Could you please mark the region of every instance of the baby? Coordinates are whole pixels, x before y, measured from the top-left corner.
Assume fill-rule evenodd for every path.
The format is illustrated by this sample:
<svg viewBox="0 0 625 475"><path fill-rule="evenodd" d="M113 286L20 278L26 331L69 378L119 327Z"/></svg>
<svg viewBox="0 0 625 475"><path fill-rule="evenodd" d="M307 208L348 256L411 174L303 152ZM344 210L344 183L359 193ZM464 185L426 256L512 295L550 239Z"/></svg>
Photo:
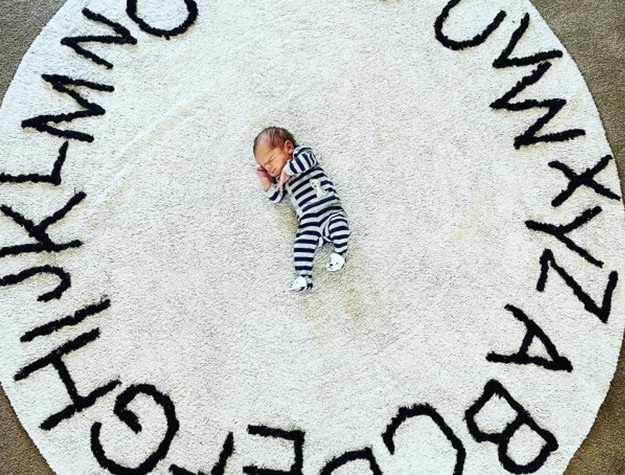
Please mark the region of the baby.
<svg viewBox="0 0 625 475"><path fill-rule="evenodd" d="M297 214L299 224L294 243L294 263L297 276L290 287L291 291L301 291L313 289L312 278L313 260L318 247L330 242L335 246L326 268L330 271L337 271L343 268L350 234L347 218L333 184L319 165L311 148L298 146L292 134L283 128L267 127L254 139L253 154L259 166L255 169L267 197L274 203L279 202L288 194Z"/></svg>

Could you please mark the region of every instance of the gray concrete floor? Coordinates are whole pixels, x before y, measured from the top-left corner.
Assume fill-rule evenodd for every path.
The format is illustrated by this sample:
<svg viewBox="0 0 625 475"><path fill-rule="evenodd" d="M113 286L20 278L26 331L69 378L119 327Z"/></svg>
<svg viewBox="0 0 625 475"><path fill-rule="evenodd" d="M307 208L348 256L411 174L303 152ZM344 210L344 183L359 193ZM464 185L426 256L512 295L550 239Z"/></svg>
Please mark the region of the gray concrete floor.
<svg viewBox="0 0 625 475"><path fill-rule="evenodd" d="M597 103L609 140L616 158L621 177L625 176L625 121L621 118L625 106L625 0L533 0L533 2L577 62ZM591 433L567 469L567 475L625 475L625 357L625 351L622 351L617 371L609 393ZM0 0L0 98L4 94L22 57L37 34L62 4L64 0ZM18 422L4 393L0 389L0 475L50 475L51 471Z"/></svg>

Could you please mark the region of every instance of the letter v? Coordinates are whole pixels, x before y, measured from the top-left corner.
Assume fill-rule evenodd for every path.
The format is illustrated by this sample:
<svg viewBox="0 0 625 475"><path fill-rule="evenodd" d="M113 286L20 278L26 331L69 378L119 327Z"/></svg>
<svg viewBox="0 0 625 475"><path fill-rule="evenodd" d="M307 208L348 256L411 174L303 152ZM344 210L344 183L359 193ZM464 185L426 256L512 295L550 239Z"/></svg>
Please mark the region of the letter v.
<svg viewBox="0 0 625 475"><path fill-rule="evenodd" d="M498 68L503 68L515 66L525 66L534 64L551 59L560 58L564 55L561 50L553 50L537 53L530 56L511 58L511 55L520 40L524 35L530 23L530 16L527 12L523 18L519 27L513 34L507 47L503 50L501 54L493 63L493 67Z"/></svg>

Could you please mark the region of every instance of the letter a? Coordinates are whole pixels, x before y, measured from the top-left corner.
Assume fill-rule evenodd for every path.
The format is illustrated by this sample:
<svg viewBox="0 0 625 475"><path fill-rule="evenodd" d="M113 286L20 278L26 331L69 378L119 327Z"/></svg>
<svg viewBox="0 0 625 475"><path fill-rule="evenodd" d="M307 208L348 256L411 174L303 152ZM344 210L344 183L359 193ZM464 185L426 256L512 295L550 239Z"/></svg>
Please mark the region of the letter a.
<svg viewBox="0 0 625 475"><path fill-rule="evenodd" d="M561 356L552 342L542 329L521 310L511 305L504 307L511 312L517 319L524 323L526 330L526 334L523 340L521 347L517 353L509 355L502 355L490 352L486 358L489 362L521 364L523 365L532 364L554 371L564 371L571 372L573 368L570 361L565 357ZM532 357L527 352L535 337L541 342L547 351L550 359L537 356Z"/></svg>

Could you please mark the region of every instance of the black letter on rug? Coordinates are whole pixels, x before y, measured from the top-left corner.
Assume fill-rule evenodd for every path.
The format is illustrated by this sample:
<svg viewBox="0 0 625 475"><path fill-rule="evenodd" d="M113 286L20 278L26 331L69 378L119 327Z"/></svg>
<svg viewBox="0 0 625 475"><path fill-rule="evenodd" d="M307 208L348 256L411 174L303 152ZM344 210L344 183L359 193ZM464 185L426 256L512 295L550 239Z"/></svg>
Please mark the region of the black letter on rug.
<svg viewBox="0 0 625 475"><path fill-rule="evenodd" d="M213 467L211 471L211 475L223 475L227 464L228 460L234 452L234 439L233 434L231 431L225 440L218 462ZM204 472L200 471L196 474L173 464L170 468L171 475L205 475Z"/></svg>
<svg viewBox="0 0 625 475"><path fill-rule="evenodd" d="M415 405L411 407L401 407L396 415L388 426L382 437L385 444L391 454L395 453L394 435L399 427L410 418L414 417L423 416L429 417L438 427L448 440L457 453L455 466L453 475L460 475L463 473L464 463L466 456L466 451L461 441L447 424L441 415L431 406L426 403L421 405Z"/></svg>
<svg viewBox="0 0 625 475"><path fill-rule="evenodd" d="M613 200L621 200L620 196L596 182L594 178L598 173L604 169L613 158L610 154L601 159L599 163L593 167L586 170L579 175L571 170L568 166L558 161L549 162L550 167L561 171L570 181L566 189L561 192L552 202L552 206L557 207L564 203L579 187L584 186L591 188L598 194Z"/></svg>
<svg viewBox="0 0 625 475"><path fill-rule="evenodd" d="M10 255L18 255L24 253L59 252L69 248L76 248L82 246L82 241L76 240L66 243L58 244L52 241L47 232L48 227L64 218L70 211L86 197L85 192L79 192L72 197L62 208L36 225L33 222L11 208L5 205L0 205L0 212L9 217L27 231L28 235L39 242L36 244L28 244L11 246L0 248L0 258Z"/></svg>
<svg viewBox="0 0 625 475"><path fill-rule="evenodd" d="M466 419L469 432L477 442L492 442L498 446L499 461L507 472L518 474L534 473L542 467L552 452L558 449L558 442L551 432L541 428L533 419L527 410L515 400L497 380L491 380L486 384L483 395L466 411ZM499 433L487 433L482 431L475 421L475 417L494 396L501 398L516 412L517 416L513 421L507 424L505 429ZM545 442L539 454L530 462L524 465L517 464L508 454L509 443L515 434L524 424L542 438Z"/></svg>
<svg viewBox="0 0 625 475"><path fill-rule="evenodd" d="M87 306L75 312L74 315L62 318L37 327L27 332L21 337L20 341L25 343L33 340L38 337L48 335L61 329L67 326L74 326L79 324L88 317L104 311L110 307L110 299L103 299L98 303Z"/></svg>
<svg viewBox="0 0 625 475"><path fill-rule="evenodd" d="M535 64L550 59L561 58L563 55L562 51L558 50L553 50L537 53L530 56L519 58L511 58L510 56L513 52L519 41L524 35L529 25L530 16L527 12L522 20L520 25L513 34L508 45L503 51L499 57L494 61L493 66L496 68L504 68L514 66L523 66Z"/></svg>
<svg viewBox="0 0 625 475"><path fill-rule="evenodd" d="M547 108L548 112L544 116L540 118L525 132L521 135L515 138L514 147L519 150L522 146L527 146L542 142L560 142L570 140L585 135L584 129L572 129L556 133L550 133L539 136L535 135L554 118L568 102L564 99L551 99L540 101L532 99L514 103L510 102L528 87L537 83L551 67L551 63L547 62L541 64L531 73L523 78L509 91L500 98L493 102L490 107L494 109L502 109L510 111L523 111L538 108Z"/></svg>
<svg viewBox="0 0 625 475"><path fill-rule="evenodd" d="M567 248L578 254L590 263L600 268L603 268L603 262L595 258L587 251L583 248L579 246L571 239L566 236L569 232L573 231L587 223L602 212L602 207L596 207L585 211L571 223L567 225L561 225L557 226L551 224L541 223L531 220L525 222L526 226L531 230L550 234L567 246Z"/></svg>
<svg viewBox="0 0 625 475"><path fill-rule="evenodd" d="M451 39L443 33L443 27L450 14L451 10L459 4L462 0L451 0L444 8L440 16L436 19L435 26L435 32L437 40L447 48L454 50L459 50L471 47L475 47L480 45L485 42L488 37L497 29L506 17L506 11L500 11L496 16L492 23L487 26L484 31L473 38L469 40L461 41L456 41Z"/></svg>
<svg viewBox="0 0 625 475"><path fill-rule="evenodd" d="M23 183L27 182L36 183L48 183L57 186L61 184L61 169L66 157L68 142L64 142L60 148L58 157L54 164L51 174L47 175L34 174L16 175L16 176L0 173L0 183Z"/></svg>
<svg viewBox="0 0 625 475"><path fill-rule="evenodd" d="M340 456L329 461L320 472L320 475L330 475L337 469L346 464L358 460L363 460L368 461L370 470L373 475L382 475L382 471L378 465L371 448L367 447L365 449L347 452Z"/></svg>
<svg viewBox="0 0 625 475"><path fill-rule="evenodd" d="M611 303L612 295L618 281L618 274L615 270L611 272L604 293L601 306L598 306L595 302L567 272L556 263L553 253L550 249L546 249L540 259L541 269L541 273L537 285L537 290L543 293L547 281L549 268L552 267L561 277L565 282L568 287L572 289L575 295L583 304L585 309L589 312L597 316L603 323L607 323L611 310Z"/></svg>
<svg viewBox="0 0 625 475"><path fill-rule="evenodd" d="M542 329L521 310L511 305L504 307L513 314L515 318L522 322L526 328L526 333L522 343L521 347L517 353L510 355L502 355L490 352L486 358L489 362L504 363L510 363L523 365L532 364L537 365L550 370L571 372L573 368L570 361L566 358L560 355L555 346ZM544 345L551 359L536 356L534 357L529 356L528 350L532 343L535 337Z"/></svg>
<svg viewBox="0 0 625 475"><path fill-rule="evenodd" d="M259 435L263 437L269 437L285 439L293 442L294 448L294 461L289 471L285 471L260 468L256 466L247 466L243 467L243 472L252 475L301 475L303 467L303 449L305 438L304 432L297 430L289 431L261 426L250 426L247 427L250 435Z"/></svg>
<svg viewBox="0 0 625 475"><path fill-rule="evenodd" d="M0 278L0 287L7 286L16 285L38 274L48 274L56 276L61 281L52 291L39 295L37 299L39 301L46 302L55 299L59 299L62 295L71 285L71 277L66 271L59 267L47 266L41 266L25 270L17 274L13 274Z"/></svg>
<svg viewBox="0 0 625 475"><path fill-rule="evenodd" d="M113 67L111 63L81 46L81 43L125 44L136 44L137 40L133 37L127 29L120 24L110 20L102 15L97 14L86 8L81 11L86 18L95 22L103 23L113 29L117 36L105 35L90 35L84 36L66 37L61 40L61 44L70 47L78 54L92 61L97 64L102 65L109 69Z"/></svg>
<svg viewBox="0 0 625 475"><path fill-rule="evenodd" d="M169 30L160 29L150 25L144 20L137 15L137 0L127 0L127 14L140 28L140 29L149 34L166 38L168 40L172 37L185 33L196 20L198 15L198 10L197 3L193 0L184 0L188 14L184 22L177 27Z"/></svg>
<svg viewBox="0 0 625 475"><path fill-rule="evenodd" d="M94 137L86 133L76 131L59 129L50 125L50 123L57 124L64 122L70 122L76 119L104 115L105 111L103 107L89 101L83 97L77 92L68 86L79 87L86 87L98 91L113 92L115 87L78 79L73 79L66 76L58 75L49 75L45 74L41 76L46 82L50 83L55 90L68 95L86 110L83 110L70 113L52 114L45 114L22 121L22 128L33 128L41 132L45 132L55 136L87 142L93 142Z"/></svg>
<svg viewBox="0 0 625 475"><path fill-rule="evenodd" d="M106 456L100 441L100 435L102 423L94 423L91 429L91 448L94 455L101 467L116 475L147 475L167 456L171 443L179 429L179 421L177 420L175 406L171 399L166 395L160 392L152 385L141 384L130 386L118 396L114 408L114 414L136 434L142 432L142 427L136 414L128 409L128 405L140 394L150 396L163 410L167 423L167 430L158 448L145 461L135 468L126 467L118 464Z"/></svg>
<svg viewBox="0 0 625 475"><path fill-rule="evenodd" d="M77 413L82 411L94 405L97 400L122 383L118 380L111 381L105 385L94 390L86 396L82 396L78 393L76 385L71 376L67 367L63 361L63 357L80 349L99 338L100 334L99 328L81 335L75 339L69 341L46 356L37 360L20 370L15 376L15 381L19 381L28 378L31 374L48 366L53 366L58 373L73 403L61 411L47 418L40 426L41 429L47 431L51 430L64 420L69 419Z"/></svg>

